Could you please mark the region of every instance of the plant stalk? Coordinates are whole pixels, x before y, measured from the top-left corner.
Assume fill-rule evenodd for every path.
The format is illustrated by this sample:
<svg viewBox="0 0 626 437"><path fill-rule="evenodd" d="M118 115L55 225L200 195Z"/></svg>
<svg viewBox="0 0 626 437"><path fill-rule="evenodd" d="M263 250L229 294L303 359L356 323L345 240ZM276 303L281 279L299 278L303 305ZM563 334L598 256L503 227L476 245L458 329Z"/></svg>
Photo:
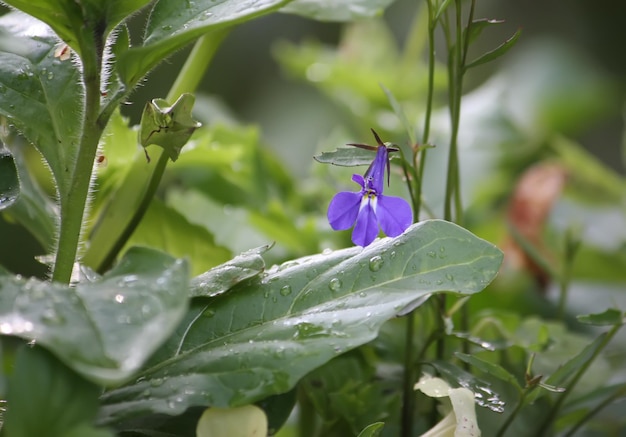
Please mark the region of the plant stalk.
<svg viewBox="0 0 626 437"><path fill-rule="evenodd" d="M82 54L83 78L85 97L82 124L82 129L76 162L73 167L69 186L66 193L61 192L61 216L55 262L52 277L53 281L68 284L70 280L81 240L83 225L87 207L87 202L98 144L104 128L98 121L100 106L100 91L101 79L100 75L101 59L101 54L90 54L91 47L83 47ZM101 47L98 43L94 47Z"/></svg>

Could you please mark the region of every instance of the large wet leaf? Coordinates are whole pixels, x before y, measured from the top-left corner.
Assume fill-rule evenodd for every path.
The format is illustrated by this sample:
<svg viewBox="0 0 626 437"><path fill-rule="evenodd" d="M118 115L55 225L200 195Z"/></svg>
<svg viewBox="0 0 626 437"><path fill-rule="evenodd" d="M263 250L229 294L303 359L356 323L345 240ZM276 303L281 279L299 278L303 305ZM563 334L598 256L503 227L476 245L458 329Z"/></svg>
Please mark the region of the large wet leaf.
<svg viewBox="0 0 626 437"><path fill-rule="evenodd" d="M352 21L360 18L371 17L381 14L385 8L389 6L395 0L295 0L280 11L296 14L323 21Z"/></svg>
<svg viewBox="0 0 626 437"><path fill-rule="evenodd" d="M102 31L104 38L121 21L137 10L148 4L150 0L117 0L95 1L57 0L5 0L6 3L48 24L59 36L65 42L80 54L80 48L93 45L95 32Z"/></svg>
<svg viewBox="0 0 626 437"><path fill-rule="evenodd" d="M237 285L227 293L212 299L197 299L175 335L151 360L149 366L135 382L103 394L100 420L104 423L117 422L150 412L178 415L191 405L235 406L246 404L271 395L288 391L304 375L338 355L375 338L381 325L404 309L438 292L475 293L481 290L494 278L502 260L502 254L496 247L449 222L434 220L412 226L406 233L394 239L383 239L363 249L356 247L298 259Z"/></svg>
<svg viewBox="0 0 626 437"><path fill-rule="evenodd" d="M30 142L40 151L49 165L56 180L62 197L67 194L70 174L67 167L72 166L77 154L82 96L78 71L72 61L61 61L53 55L59 39L52 30L41 22L21 13L13 12L0 17L0 31L2 35L0 42L0 115L8 118L26 138Z"/></svg>
<svg viewBox="0 0 626 437"><path fill-rule="evenodd" d="M18 350L15 357L14 369L9 379L7 398L10 406L3 421L3 435L13 437L47 436L52 437L67 437L71 436L92 437L112 437L113 433L103 430L96 430L91 425L98 408L98 395L101 389L96 385L86 381L70 370L57 359L41 348L22 345Z"/></svg>
<svg viewBox="0 0 626 437"><path fill-rule="evenodd" d="M291 0L197 0L193 1L167 0L158 0L154 5L148 20L142 45L132 48L119 56L118 63L118 70L123 80L128 84L134 84L153 67L164 58L208 32L236 24L273 11L288 3Z"/></svg>
<svg viewBox="0 0 626 437"><path fill-rule="evenodd" d="M129 378L166 339L179 323L187 307L188 268L186 263L159 252L143 248L137 248L129 251L116 267L105 275L92 282L81 282L73 288L60 284L0 274L0 334L17 336L34 341L51 351L69 366L90 380L107 385L119 383Z"/></svg>

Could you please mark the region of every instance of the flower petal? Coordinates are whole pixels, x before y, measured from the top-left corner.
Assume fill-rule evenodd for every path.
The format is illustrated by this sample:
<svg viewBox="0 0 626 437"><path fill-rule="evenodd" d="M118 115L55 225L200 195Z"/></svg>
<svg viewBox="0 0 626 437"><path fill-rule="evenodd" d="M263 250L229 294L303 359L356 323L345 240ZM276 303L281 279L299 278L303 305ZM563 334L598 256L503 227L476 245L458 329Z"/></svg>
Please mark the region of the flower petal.
<svg viewBox="0 0 626 437"><path fill-rule="evenodd" d="M413 220L412 210L409 204L404 199L397 197L379 195L377 199L376 215L379 223L384 233L388 236L395 237L403 233L411 224Z"/></svg>
<svg viewBox="0 0 626 437"><path fill-rule="evenodd" d="M334 230L346 230L352 227L356 221L359 210L359 206L363 197L361 192L340 192L334 196L329 205L327 215L329 223Z"/></svg>
<svg viewBox="0 0 626 437"><path fill-rule="evenodd" d="M385 171L388 161L388 149L384 146L379 146L374 160L368 169L365 174L365 179L371 178L371 187L378 195L382 194L384 185Z"/></svg>
<svg viewBox="0 0 626 437"><path fill-rule="evenodd" d="M352 234L352 240L355 245L364 246L362 247L369 245L378 235L379 230L376 215L372 206L371 201L366 195L361 202L361 206L356 219L356 224Z"/></svg>

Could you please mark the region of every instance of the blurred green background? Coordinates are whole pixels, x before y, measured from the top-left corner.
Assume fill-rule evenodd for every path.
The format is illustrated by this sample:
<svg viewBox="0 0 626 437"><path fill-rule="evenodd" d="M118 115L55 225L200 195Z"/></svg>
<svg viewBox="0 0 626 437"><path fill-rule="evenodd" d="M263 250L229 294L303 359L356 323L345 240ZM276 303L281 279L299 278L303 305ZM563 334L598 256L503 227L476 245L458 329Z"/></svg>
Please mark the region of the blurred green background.
<svg viewBox="0 0 626 437"><path fill-rule="evenodd" d="M477 55L498 45L521 27L523 31L519 44L497 61L471 70L466 81L467 98L462 123L470 126L466 136L461 136L461 145L483 141L503 142L497 131L501 128L480 117L503 110L515 120L517 130L523 133L520 145L535 137L539 143L554 134L563 134L579 143L608 166L620 174L625 174L624 131L624 106L626 91L626 59L623 48L626 37L626 1L612 0L559 2L555 0L516 2L478 1L475 17L504 19L505 23L485 31L473 48ZM381 114L365 111L363 116L351 110L355 105L329 93L310 70L298 71L299 51L284 49L306 43L313 47L336 47L344 34L346 26L336 23L322 23L287 14L274 14L236 27L226 38L204 79L198 94L197 115L203 122L230 116L243 124L259 126L262 146L276 154L296 181L307 180L317 169L312 156L318 151L331 150L347 141L371 142L369 127L395 133L383 140L406 142L391 112ZM0 216L0 263L17 273L42 275L46 268L30 260L45 251L19 226ZM133 94L123 111L136 124L146 100L165 96L187 54L186 48L163 63L146 78L144 85ZM402 48L419 8L424 8L424 1L397 0L384 12L384 19L398 46ZM414 83L389 83L389 71L394 65L386 64L367 72L368 85L379 104L386 100L378 85L379 80L390 87L423 88L424 76L416 77ZM441 123L445 123L445 99L440 95L437 100ZM141 14L133 18L134 32L140 32L144 18ZM411 96L416 106L422 106L426 96L418 92ZM438 131L435 117L434 138L444 138L446 132ZM479 165L473 178L485 176ZM328 176L322 171L307 181ZM320 217L326 212L321 202L318 206ZM503 153L515 155L515 149L505 149ZM412 118L418 126L422 120L417 116ZM446 53L440 45L439 57Z"/></svg>

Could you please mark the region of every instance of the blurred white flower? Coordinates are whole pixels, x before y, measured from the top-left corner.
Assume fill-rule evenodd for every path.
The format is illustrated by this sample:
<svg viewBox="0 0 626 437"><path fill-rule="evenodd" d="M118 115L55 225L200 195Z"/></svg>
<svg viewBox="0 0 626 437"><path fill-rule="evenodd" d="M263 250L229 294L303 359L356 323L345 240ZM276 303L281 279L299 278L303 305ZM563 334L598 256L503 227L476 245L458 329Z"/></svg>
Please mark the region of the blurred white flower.
<svg viewBox="0 0 626 437"><path fill-rule="evenodd" d="M465 388L451 388L447 382L440 378L424 375L414 388L421 391L426 395L430 397L443 398L449 398L446 407L450 410L444 418L432 428L420 437L481 437L481 432L478 426L475 409L474 396L473 392Z"/></svg>

